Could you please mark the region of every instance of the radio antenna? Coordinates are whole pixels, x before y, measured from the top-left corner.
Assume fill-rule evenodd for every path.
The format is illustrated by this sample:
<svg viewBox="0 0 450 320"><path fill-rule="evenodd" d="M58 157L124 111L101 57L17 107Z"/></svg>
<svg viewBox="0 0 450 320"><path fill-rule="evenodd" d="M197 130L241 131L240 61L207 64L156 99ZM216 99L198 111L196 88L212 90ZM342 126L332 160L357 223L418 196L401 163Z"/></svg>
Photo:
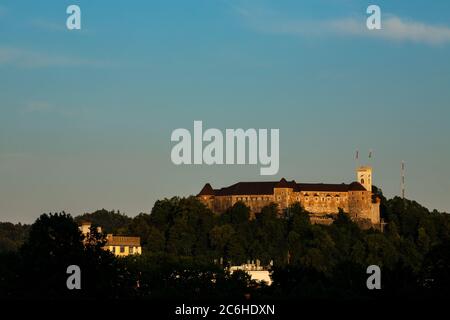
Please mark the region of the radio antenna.
<svg viewBox="0 0 450 320"><path fill-rule="evenodd" d="M401 164L401 195L404 200L405 198L405 161L402 161Z"/></svg>

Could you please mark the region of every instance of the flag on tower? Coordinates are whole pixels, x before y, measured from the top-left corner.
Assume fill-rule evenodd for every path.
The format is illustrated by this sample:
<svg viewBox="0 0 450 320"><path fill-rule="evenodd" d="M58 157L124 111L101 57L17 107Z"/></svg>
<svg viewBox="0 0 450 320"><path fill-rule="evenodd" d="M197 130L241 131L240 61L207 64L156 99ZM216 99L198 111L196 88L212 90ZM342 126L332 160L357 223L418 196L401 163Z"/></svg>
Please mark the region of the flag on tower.
<svg viewBox="0 0 450 320"><path fill-rule="evenodd" d="M369 151L369 157L368 155L369 159L372 158L373 152L373 151L371 148Z"/></svg>
<svg viewBox="0 0 450 320"><path fill-rule="evenodd" d="M359 159L359 150L356 150L356 154L355 158L358 159Z"/></svg>

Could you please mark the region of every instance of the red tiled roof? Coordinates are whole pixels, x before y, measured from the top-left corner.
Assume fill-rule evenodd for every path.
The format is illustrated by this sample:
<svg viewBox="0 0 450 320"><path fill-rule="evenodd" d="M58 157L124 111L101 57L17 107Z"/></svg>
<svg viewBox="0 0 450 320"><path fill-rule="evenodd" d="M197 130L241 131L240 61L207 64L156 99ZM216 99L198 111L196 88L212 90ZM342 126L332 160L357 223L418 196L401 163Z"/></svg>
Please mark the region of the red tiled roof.
<svg viewBox="0 0 450 320"><path fill-rule="evenodd" d="M277 184L276 182L275 188L296 188L296 182L294 181L289 182L284 178L282 178Z"/></svg>
<svg viewBox="0 0 450 320"><path fill-rule="evenodd" d="M349 186L349 191L366 191L365 187L358 182L352 182Z"/></svg>
<svg viewBox="0 0 450 320"><path fill-rule="evenodd" d="M106 246L140 246L140 237L121 236L109 235L108 235L106 240L107 240Z"/></svg>
<svg viewBox="0 0 450 320"><path fill-rule="evenodd" d="M214 195L214 191L210 184L208 182L202 189L198 195L198 196L205 195Z"/></svg>
<svg viewBox="0 0 450 320"><path fill-rule="evenodd" d="M231 186L219 189L220 190L214 190L214 194L218 196L223 195L246 195L273 194L274 185L279 182L240 182Z"/></svg>
<svg viewBox="0 0 450 320"><path fill-rule="evenodd" d="M367 190L358 182L353 182L350 184L335 184L313 183L297 183L294 181L287 182L284 178L279 181L271 182L240 182L224 188L218 189L213 189L208 183L198 195L214 195L218 196L241 195L272 195L274 192L274 188L291 188L296 192L301 192L306 191L310 192L314 191L319 192L338 192L359 191L363 191Z"/></svg>

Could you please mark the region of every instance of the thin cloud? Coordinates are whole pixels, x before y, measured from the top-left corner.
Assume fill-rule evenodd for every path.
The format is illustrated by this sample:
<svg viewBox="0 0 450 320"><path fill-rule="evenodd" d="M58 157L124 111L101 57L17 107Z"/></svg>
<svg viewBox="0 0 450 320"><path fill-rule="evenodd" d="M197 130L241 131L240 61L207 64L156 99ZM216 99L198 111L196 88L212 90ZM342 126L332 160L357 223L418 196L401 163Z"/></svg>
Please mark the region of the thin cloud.
<svg viewBox="0 0 450 320"><path fill-rule="evenodd" d="M49 31L62 32L67 31L66 25L63 23L57 23L41 19L35 19L30 22L31 26L39 29Z"/></svg>
<svg viewBox="0 0 450 320"><path fill-rule="evenodd" d="M66 23L63 19L63 21L55 22L50 20L39 18L29 20L28 25L35 29L42 31L62 33L63 32L69 32L67 28ZM78 35L94 35L93 28L84 27L80 30L77 30L76 33Z"/></svg>
<svg viewBox="0 0 450 320"><path fill-rule="evenodd" d="M44 52L40 52L32 50L26 50L21 48L0 46L0 66L12 66L26 68L64 67L79 67L83 66L90 67L106 67L110 66L109 62L77 58L79 57L73 57L56 54L52 54Z"/></svg>
<svg viewBox="0 0 450 320"><path fill-rule="evenodd" d="M245 24L254 30L262 33L271 34L281 34L303 36L323 36L332 35L347 36L370 37L379 38L393 41L421 43L431 45L441 45L450 43L450 27L443 25L432 25L417 21L403 19L393 15L383 14L381 22L382 26L382 30L368 30L366 26L366 17L357 18L353 17L327 20L313 20L291 19L284 18L275 12L259 9L255 10L239 7L233 7L236 14L241 17Z"/></svg>
<svg viewBox="0 0 450 320"><path fill-rule="evenodd" d="M382 19L382 29L370 31L365 27L365 21L359 21L356 19L345 19L333 21L330 24L335 30L343 34L367 36L373 36L396 41L405 41L435 45L450 43L450 28L446 26L431 25L420 22L408 20L404 20L395 16L389 16L386 18Z"/></svg>
<svg viewBox="0 0 450 320"><path fill-rule="evenodd" d="M43 112L48 112L54 110L54 108L50 103L41 101L33 101L28 103L27 104L22 112L26 113Z"/></svg>
<svg viewBox="0 0 450 320"><path fill-rule="evenodd" d="M387 31L386 36L390 38L404 40L408 40L418 42L424 42L432 44L442 44L450 42L450 28L446 26L440 26L428 25L420 22L408 21L403 21L399 18L395 17L391 17L385 22L384 27Z"/></svg>
<svg viewBox="0 0 450 320"><path fill-rule="evenodd" d="M23 107L18 108L21 115L26 116L38 114L54 114L66 117L70 117L78 115L82 112L84 112L84 107L78 107L77 109L73 109L65 107L55 104L53 104L47 101L37 100L32 101L28 101L23 104Z"/></svg>

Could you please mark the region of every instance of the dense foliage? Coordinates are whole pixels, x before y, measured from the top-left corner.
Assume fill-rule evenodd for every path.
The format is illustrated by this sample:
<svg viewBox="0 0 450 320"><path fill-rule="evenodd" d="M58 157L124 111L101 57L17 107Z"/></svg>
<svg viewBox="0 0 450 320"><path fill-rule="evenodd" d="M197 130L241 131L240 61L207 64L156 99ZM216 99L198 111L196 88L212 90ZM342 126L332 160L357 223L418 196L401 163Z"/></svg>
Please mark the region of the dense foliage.
<svg viewBox="0 0 450 320"><path fill-rule="evenodd" d="M386 200L380 193L382 214L387 224L384 233L373 229L362 230L342 211L331 226L311 224L308 215L298 203L279 215L276 205L267 206L251 221L249 209L240 202L221 215L215 215L194 197L165 199L156 202L150 214L143 214L130 218L120 213L102 210L75 218L65 214L43 215L30 227L2 224L0 230L0 244L12 242L16 244L0 247L0 296L15 297L92 297L96 296L125 298L130 297L150 298L187 297L203 298L240 297L250 294L254 297L287 298L371 299L376 298L407 297L427 298L448 296L450 289L450 217L447 213L431 212L416 202L397 198ZM143 246L144 255L119 259L103 249L104 237L94 232L85 244L76 224L86 220L101 226L106 233L140 236ZM253 283L245 273L237 272L231 275L224 267L239 264L259 260L264 266L273 263L272 274L273 285L269 287ZM79 263L83 271L83 293L70 292L65 288L66 266ZM382 271L382 291L369 291L366 286L366 270L369 265L379 265Z"/></svg>
<svg viewBox="0 0 450 320"><path fill-rule="evenodd" d="M28 236L29 226L30 225L14 224L7 222L0 222L0 252L18 251L19 246L20 247Z"/></svg>

